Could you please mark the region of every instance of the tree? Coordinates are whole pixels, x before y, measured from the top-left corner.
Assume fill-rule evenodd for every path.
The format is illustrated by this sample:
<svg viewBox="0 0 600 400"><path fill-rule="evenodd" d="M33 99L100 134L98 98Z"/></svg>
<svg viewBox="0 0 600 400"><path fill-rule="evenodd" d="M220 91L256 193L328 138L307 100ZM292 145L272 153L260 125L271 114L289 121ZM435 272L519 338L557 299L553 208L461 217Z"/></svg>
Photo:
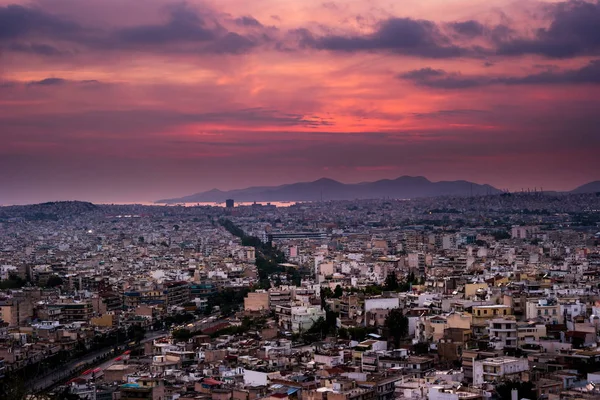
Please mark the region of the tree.
<svg viewBox="0 0 600 400"><path fill-rule="evenodd" d="M327 321L322 317L318 318L307 331L303 333L302 338L307 342L312 343L323 339L327 335L328 329Z"/></svg>
<svg viewBox="0 0 600 400"><path fill-rule="evenodd" d="M401 309L396 308L391 310L388 315L385 322L385 326L388 330L389 334L394 340L394 344L397 348L399 345L401 340L407 336L408 332L408 319L403 313Z"/></svg>
<svg viewBox="0 0 600 400"><path fill-rule="evenodd" d="M341 286L339 285L337 285L334 290L333 296L334 298L338 298L342 297L343 293L343 290Z"/></svg>
<svg viewBox="0 0 600 400"><path fill-rule="evenodd" d="M509 232L504 230L500 230L492 232L492 235L496 241L498 241L506 239L510 239L511 236Z"/></svg>
<svg viewBox="0 0 600 400"><path fill-rule="evenodd" d="M48 279L45 286L48 288L54 288L62 285L63 283L63 279L56 275L53 275L48 278Z"/></svg>
<svg viewBox="0 0 600 400"><path fill-rule="evenodd" d="M139 342L144 339L145 333L145 329L140 325L133 325L129 327L127 332L128 338L133 340L137 342Z"/></svg>
<svg viewBox="0 0 600 400"><path fill-rule="evenodd" d="M496 391L500 399L505 400L509 400L512 398L511 393L513 389L517 389L518 393L518 397L519 399L523 398L532 399L538 398L535 393L533 384L530 382L512 381L508 381L503 383L496 386Z"/></svg>
<svg viewBox="0 0 600 400"><path fill-rule="evenodd" d="M327 297L328 298L332 298L334 294L330 287L326 286L328 287L321 288L320 295L321 299L321 303L322 307L325 307Z"/></svg>
<svg viewBox="0 0 600 400"><path fill-rule="evenodd" d="M332 311L327 308L326 311L326 319L325 317L327 328L327 333L335 333L335 332L337 325L337 321L338 313Z"/></svg>
<svg viewBox="0 0 600 400"><path fill-rule="evenodd" d="M190 330L186 329L178 329L174 331L172 335L174 339L181 341L186 341L192 337L193 336Z"/></svg>
<svg viewBox="0 0 600 400"><path fill-rule="evenodd" d="M26 282L26 281L17 275L13 273L10 273L8 279L6 280L0 281L0 289L16 289L25 286Z"/></svg>
<svg viewBox="0 0 600 400"><path fill-rule="evenodd" d="M428 343L419 342L419 343L414 344L412 347L413 350L416 355L425 355L429 353L429 349L430 347Z"/></svg>
<svg viewBox="0 0 600 400"><path fill-rule="evenodd" d="M4 379L0 380L0 398L5 399L25 400L29 396L28 392L28 388L24 381L22 377L13 374L10 376L8 375L4 377Z"/></svg>
<svg viewBox="0 0 600 400"><path fill-rule="evenodd" d="M396 274L395 273L391 273L387 275L385 282L385 289L389 291L396 291L399 289L399 285Z"/></svg>

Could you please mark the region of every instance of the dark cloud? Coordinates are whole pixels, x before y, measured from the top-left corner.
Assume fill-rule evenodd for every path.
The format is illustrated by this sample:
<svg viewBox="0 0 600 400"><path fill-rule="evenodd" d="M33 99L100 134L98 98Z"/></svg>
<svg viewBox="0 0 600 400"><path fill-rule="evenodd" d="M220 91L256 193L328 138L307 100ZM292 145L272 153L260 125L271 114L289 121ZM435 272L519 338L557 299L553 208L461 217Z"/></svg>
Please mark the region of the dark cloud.
<svg viewBox="0 0 600 400"><path fill-rule="evenodd" d="M473 37L483 35L486 30L485 26L479 22L474 20L469 20L467 21L450 23L450 28L454 30L458 34L470 37Z"/></svg>
<svg viewBox="0 0 600 400"><path fill-rule="evenodd" d="M440 110L432 112L424 113L414 113L411 115L415 118L424 119L429 119L433 118L438 119L459 118L488 115L488 111L475 109L454 109L452 110Z"/></svg>
<svg viewBox="0 0 600 400"><path fill-rule="evenodd" d="M280 51L295 51L300 47L337 52L358 52L381 51L426 58L485 57L494 55L511 56L535 54L553 58L564 58L600 54L600 1L569 0L565 2L541 6L549 22L548 26L534 30L530 35L518 32L508 23L492 26L473 19L439 24L429 20L393 17L382 20L375 24L372 33L336 33L332 27L321 27L320 31L301 28L293 30L291 36L281 36L274 27L267 27L250 15L232 17L205 7L195 8L181 2L164 8L165 21L159 23L129 26L125 28L92 28L53 14L49 8L14 5L0 7L0 49L43 56L56 56L74 54L83 49L94 51L133 50L161 53L167 52L233 54L248 52L255 48L268 45Z"/></svg>
<svg viewBox="0 0 600 400"><path fill-rule="evenodd" d="M305 46L323 50L346 52L361 51L372 51L381 50L410 55L434 58L456 57L467 54L468 50L452 44L449 38L444 35L436 24L430 21L407 18L391 18L379 23L374 33L366 35L336 35L330 34L322 36L316 36L305 29L295 31L300 37L300 43Z"/></svg>
<svg viewBox="0 0 600 400"><path fill-rule="evenodd" d="M68 82L67 80L60 78L48 78L41 80L37 81L33 81L29 83L30 85L49 86L53 86L62 85Z"/></svg>
<svg viewBox="0 0 600 400"><path fill-rule="evenodd" d="M266 126L293 127L300 126L311 128L331 125L331 122L323 118L293 113L286 113L271 109L257 107L242 109L201 113L188 113L166 110L137 109L121 111L117 110L105 110L50 114L31 114L24 118L13 116L0 117L0 125L12 128L11 133L7 133L1 138L6 140L8 134L20 135L24 133L42 132L44 137L49 131L57 141L62 139L67 131L74 137L78 136L76 132L96 132L102 135L124 135L128 137L134 137L138 134L144 136L153 132L161 132L164 128L196 123L219 123L231 126L241 126L246 127L257 126L261 127ZM67 83L55 83L58 85Z"/></svg>
<svg viewBox="0 0 600 400"><path fill-rule="evenodd" d="M38 9L16 5L9 5L0 8L0 41L37 36L68 39L80 33L82 29L79 25L71 21L67 21Z"/></svg>
<svg viewBox="0 0 600 400"><path fill-rule="evenodd" d="M209 52L219 54L238 54L247 52L260 43L253 38L244 36L234 32L228 32L227 34L215 40L206 48Z"/></svg>
<svg viewBox="0 0 600 400"><path fill-rule="evenodd" d="M270 30L253 17L249 16L232 19L206 8L196 9L182 3L164 7L165 21L161 23L132 26L124 28L104 29L85 28L77 23L57 17L42 9L14 5L0 8L0 49L47 56L65 55L72 54L72 47L97 51L128 50L134 49L159 53L168 52L240 54L270 40ZM227 26L239 27L239 32L231 31ZM251 35L243 30L251 30ZM68 46L70 50L63 50Z"/></svg>
<svg viewBox="0 0 600 400"><path fill-rule="evenodd" d="M553 58L567 58L582 55L595 55L600 54L600 0L592 1L572 0L548 6L548 11L551 21L548 27L537 30L533 38L520 38L499 40L497 52L501 55L512 55L535 54Z"/></svg>
<svg viewBox="0 0 600 400"><path fill-rule="evenodd" d="M28 86L61 86L69 84L95 85L101 84L101 82L97 80L89 80L77 81L69 80L62 78L51 77L40 80L28 82Z"/></svg>
<svg viewBox="0 0 600 400"><path fill-rule="evenodd" d="M433 69L429 67L407 72L401 75L401 78L418 80L423 79L427 79L444 76L447 74L444 70L438 69Z"/></svg>
<svg viewBox="0 0 600 400"><path fill-rule="evenodd" d="M17 43L11 43L6 46L5 45L5 49L10 51L17 52L26 53L44 56L58 56L67 54L69 53L47 44L29 43L30 44L15 42Z"/></svg>
<svg viewBox="0 0 600 400"><path fill-rule="evenodd" d="M467 77L457 73L449 73L443 70L427 68L410 71L398 75L398 78L411 81L418 85L435 88L448 89L463 89L482 85L481 80L486 78L478 77Z"/></svg>
<svg viewBox="0 0 600 400"><path fill-rule="evenodd" d="M129 45L157 45L166 44L174 42L201 42L215 39L223 28L215 24L211 24L204 18L199 15L193 10L184 5L177 7L170 7L168 21L163 24L137 26L120 30L116 34L118 40Z"/></svg>
<svg viewBox="0 0 600 400"><path fill-rule="evenodd" d="M384 50L402 54L433 58L501 56L517 56L529 54L536 54L552 58L565 58L600 54L600 1L571 0L564 2L541 6L548 18L550 24L546 27L535 29L532 35L521 33L507 23L492 26L488 26L477 20L450 22L443 25L445 29L431 21L406 18L390 18L379 23L373 34L316 34L307 30L296 30L302 46L326 50L344 52ZM474 39L483 39L488 46L474 45ZM472 84L462 81L466 85Z"/></svg>
<svg viewBox="0 0 600 400"><path fill-rule="evenodd" d="M195 10L184 4L167 8L168 20L162 24L137 26L117 31L114 35L114 40L109 42L107 46L117 48L121 47L136 48L143 46L151 47L155 51L177 51L189 53L239 54L249 51L253 48L268 41L269 36L262 24L251 16L245 16L231 21L209 10ZM254 34L232 31L226 28L227 23L247 28L252 28ZM256 34L256 29L264 29L263 34Z"/></svg>
<svg viewBox="0 0 600 400"><path fill-rule="evenodd" d="M245 27L263 27L263 25L256 19L250 16L241 16L243 17L236 18L234 21L237 25Z"/></svg>
<svg viewBox="0 0 600 400"><path fill-rule="evenodd" d="M520 77L478 76L470 76L427 68L411 71L397 75L401 79L409 80L420 86L443 89L464 89L483 86L496 85L541 85L564 84L600 84L600 60L595 60L580 68L561 71L553 69L543 72Z"/></svg>

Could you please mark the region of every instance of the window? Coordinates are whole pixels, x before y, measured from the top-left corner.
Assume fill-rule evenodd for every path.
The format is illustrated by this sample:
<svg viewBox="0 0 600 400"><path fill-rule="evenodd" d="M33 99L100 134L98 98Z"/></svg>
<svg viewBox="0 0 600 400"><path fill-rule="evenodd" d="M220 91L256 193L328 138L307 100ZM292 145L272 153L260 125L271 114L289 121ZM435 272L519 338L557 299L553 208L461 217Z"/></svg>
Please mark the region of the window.
<svg viewBox="0 0 600 400"><path fill-rule="evenodd" d="M552 312L553 315L556 315L557 313L556 309L553 309Z"/></svg>

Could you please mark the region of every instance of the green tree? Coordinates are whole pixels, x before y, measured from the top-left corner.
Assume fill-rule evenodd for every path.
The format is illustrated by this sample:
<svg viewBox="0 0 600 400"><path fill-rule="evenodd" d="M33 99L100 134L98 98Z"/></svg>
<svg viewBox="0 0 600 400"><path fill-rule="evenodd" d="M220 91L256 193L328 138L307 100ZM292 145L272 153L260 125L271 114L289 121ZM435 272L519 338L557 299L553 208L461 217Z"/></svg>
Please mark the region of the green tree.
<svg viewBox="0 0 600 400"><path fill-rule="evenodd" d="M329 328L326 319L322 317L316 320L308 330L301 335L304 341L311 343L321 340L327 335Z"/></svg>
<svg viewBox="0 0 600 400"><path fill-rule="evenodd" d="M172 335L174 339L181 341L186 341L192 337L193 336L190 330L186 329L178 329L173 331Z"/></svg>
<svg viewBox="0 0 600 400"><path fill-rule="evenodd" d="M342 297L343 294L343 290L341 286L339 285L337 285L334 290L333 295L334 298L338 298Z"/></svg>
<svg viewBox="0 0 600 400"><path fill-rule="evenodd" d="M53 275L48 278L48 279L45 286L48 288L54 288L62 285L63 283L63 279L57 275Z"/></svg>
<svg viewBox="0 0 600 400"><path fill-rule="evenodd" d="M507 239L509 239L511 236L509 232L504 230L500 230L492 232L492 235L496 241Z"/></svg>
<svg viewBox="0 0 600 400"><path fill-rule="evenodd" d="M387 275L385 282L385 289L389 291L396 291L399 289L399 285L396 274L395 273L391 273Z"/></svg>
<svg viewBox="0 0 600 400"><path fill-rule="evenodd" d="M26 281L17 275L13 273L10 273L8 279L1 281L0 282L0 289L16 289L21 288L26 285Z"/></svg>
<svg viewBox="0 0 600 400"><path fill-rule="evenodd" d="M133 340L137 342L139 342L144 339L145 334L145 330L142 326L138 325L133 325L129 327L127 332L128 338Z"/></svg>
<svg viewBox="0 0 600 400"><path fill-rule="evenodd" d="M25 400L29 396L28 392L28 388L24 381L22 377L14 374L10 374L0 380L0 398L5 399Z"/></svg>
<svg viewBox="0 0 600 400"><path fill-rule="evenodd" d="M401 340L407 336L408 332L408 319L403 313L401 309L396 308L391 310L388 315L385 321L385 326L388 330L388 334L393 338L395 347L398 347Z"/></svg>
<svg viewBox="0 0 600 400"><path fill-rule="evenodd" d="M326 299L331 298L332 298L334 294L330 287L326 286L328 287L321 288L320 294L321 302L321 306L324 307L325 307L326 303Z"/></svg>
<svg viewBox="0 0 600 400"><path fill-rule="evenodd" d="M509 400L512 398L511 393L513 389L517 389L518 393L518 398L521 399L522 398L533 399L537 398L534 388L533 384L531 382L513 381L508 381L503 383L496 386L496 391L500 399L505 400Z"/></svg>

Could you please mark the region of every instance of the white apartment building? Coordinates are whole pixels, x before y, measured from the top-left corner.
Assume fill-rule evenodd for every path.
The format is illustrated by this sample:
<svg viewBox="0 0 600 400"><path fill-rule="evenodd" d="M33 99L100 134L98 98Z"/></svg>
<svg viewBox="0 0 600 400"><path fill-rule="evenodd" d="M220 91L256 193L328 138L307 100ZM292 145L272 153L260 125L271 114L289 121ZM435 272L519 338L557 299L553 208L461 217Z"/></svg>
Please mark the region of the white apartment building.
<svg viewBox="0 0 600 400"><path fill-rule="evenodd" d="M521 372L529 370L528 362L526 358L502 357L479 360L473 362L473 385L480 385L486 382L496 382L507 379L519 379Z"/></svg>
<svg viewBox="0 0 600 400"><path fill-rule="evenodd" d="M279 325L281 329L288 331L295 332L293 333L303 332L311 328L314 323L320 318L326 318L326 313L320 306L306 305L299 306L296 305L292 306L276 306L276 312L279 318Z"/></svg>
<svg viewBox="0 0 600 400"><path fill-rule="evenodd" d="M496 350L501 350L505 348L516 348L518 345L518 336L517 323L515 317L501 317L488 320L488 332L490 344L493 345Z"/></svg>

